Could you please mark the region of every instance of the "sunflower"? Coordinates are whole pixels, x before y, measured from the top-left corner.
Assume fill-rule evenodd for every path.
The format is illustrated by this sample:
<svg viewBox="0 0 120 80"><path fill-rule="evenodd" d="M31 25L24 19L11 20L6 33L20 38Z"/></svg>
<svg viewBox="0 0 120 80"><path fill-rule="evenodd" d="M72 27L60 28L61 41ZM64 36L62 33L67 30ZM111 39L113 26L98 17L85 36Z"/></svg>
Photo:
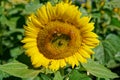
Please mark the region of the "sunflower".
<svg viewBox="0 0 120 80"><path fill-rule="evenodd" d="M76 6L68 3L61 2L53 6L49 1L47 4L39 8L35 14L31 14L31 15L28 20L26 26L24 26L25 32L25 36L23 40L22 39L22 43L25 43L23 47L27 50L25 52L31 59L32 65L37 68L41 66L52 70L57 70L64 67L68 64L72 66L73 69L75 67L73 66L78 66L80 62L83 63L87 62L87 58L90 58L91 55L95 53L91 50L97 45L98 45L99 41L97 38L98 36L94 33L92 31L94 28L94 23L90 22L90 17L81 17L81 13Z"/></svg>

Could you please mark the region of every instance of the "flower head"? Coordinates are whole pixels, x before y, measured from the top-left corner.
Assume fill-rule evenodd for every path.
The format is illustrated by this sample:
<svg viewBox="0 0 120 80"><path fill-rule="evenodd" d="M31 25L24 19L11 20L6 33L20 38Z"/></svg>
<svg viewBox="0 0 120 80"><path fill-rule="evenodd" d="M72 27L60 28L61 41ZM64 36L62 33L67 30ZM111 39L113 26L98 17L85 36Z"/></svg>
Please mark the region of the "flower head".
<svg viewBox="0 0 120 80"><path fill-rule="evenodd" d="M26 44L23 46L26 50L26 54L31 57L31 60L34 67L38 67L42 66L48 68L52 70L57 70L60 68L62 68L68 64L72 65L72 67L80 65L79 64L79 62L83 62L81 63L88 61L85 59L90 58L90 55L94 53L91 49L98 45L99 41L96 34L91 31L94 29L94 23L90 22L90 17L85 17L79 18L81 17L81 13L76 6L68 3L62 3L64 2L59 3L54 6L50 5L52 4L48 2L48 3L37 10L36 14L33 14L30 16L26 26L24 26L25 30L25 38L21 41Z"/></svg>

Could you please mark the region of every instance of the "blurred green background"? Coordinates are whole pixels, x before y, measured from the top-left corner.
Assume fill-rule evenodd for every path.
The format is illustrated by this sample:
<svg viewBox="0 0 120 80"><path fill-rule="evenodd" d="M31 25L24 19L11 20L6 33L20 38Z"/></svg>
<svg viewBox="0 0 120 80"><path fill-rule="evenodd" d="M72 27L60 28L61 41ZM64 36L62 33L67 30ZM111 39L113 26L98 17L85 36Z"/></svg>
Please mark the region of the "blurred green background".
<svg viewBox="0 0 120 80"><path fill-rule="evenodd" d="M72 4L73 4L79 7L79 9L83 14L81 15L86 16L90 16L92 17L91 21L94 22L95 22L95 28L94 32L98 34L99 35L100 45L94 49L94 50L96 54L93 55L93 59L99 63L110 69L113 72L119 75L120 77L120 0L72 0ZM12 61L16 60L21 62L29 66L31 66L31 63L29 57L28 57L24 54L24 50L22 47L23 44L20 42L24 36L24 32L23 25L25 25L27 17L32 13L33 13L40 7L48 1L49 1L53 4L55 4L62 0L0 0L0 65L1 65L12 62ZM57 80L57 79L52 77L54 77L54 74L49 72L49 74L40 74L35 78L25 79L16 77L6 73L0 71L0 80L54 80L52 79ZM112 79L95 77L96 76L89 76L89 77L82 79L84 78L73 79L74 75L73 74L80 76L78 71L74 70L71 69L71 68L67 68L64 70L65 72L63 80L120 80L120 78L116 78ZM58 74L60 73L55 73ZM84 76L86 75L81 75Z"/></svg>

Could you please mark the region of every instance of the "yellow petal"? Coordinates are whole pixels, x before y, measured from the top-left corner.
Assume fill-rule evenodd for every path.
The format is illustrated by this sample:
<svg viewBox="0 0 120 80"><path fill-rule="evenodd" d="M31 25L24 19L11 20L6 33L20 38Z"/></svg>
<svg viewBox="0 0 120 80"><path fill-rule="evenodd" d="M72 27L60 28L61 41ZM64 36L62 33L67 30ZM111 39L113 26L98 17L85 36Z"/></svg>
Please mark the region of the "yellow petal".
<svg viewBox="0 0 120 80"><path fill-rule="evenodd" d="M28 31L25 31L25 36L36 39L37 38L37 34L34 34Z"/></svg>
<svg viewBox="0 0 120 80"><path fill-rule="evenodd" d="M82 36L84 38L92 38L90 37L94 38L97 38L98 37L97 34L96 34L93 32L86 32L88 33L83 33Z"/></svg>
<svg viewBox="0 0 120 80"><path fill-rule="evenodd" d="M36 39L27 37L26 37L20 42L24 43L31 42L36 42Z"/></svg>
<svg viewBox="0 0 120 80"><path fill-rule="evenodd" d="M68 4L58 3L60 4L56 5L55 9L56 13L55 11L56 15L55 13L57 19L62 19L60 18L64 15L63 14L68 7L67 8Z"/></svg>
<svg viewBox="0 0 120 80"><path fill-rule="evenodd" d="M85 44L90 45L96 45L96 47L99 42L99 40L95 38L84 38L83 41Z"/></svg>
<svg viewBox="0 0 120 80"><path fill-rule="evenodd" d="M47 24L49 20L48 21L48 16L46 10L46 6L44 4L39 10L38 8L37 14L39 21L43 24Z"/></svg>
<svg viewBox="0 0 120 80"><path fill-rule="evenodd" d="M74 68L75 64L75 60L74 62L75 58L74 60L73 56L69 56L71 57L65 58L66 62L68 62L68 64L72 65L72 68Z"/></svg>
<svg viewBox="0 0 120 80"><path fill-rule="evenodd" d="M26 55L31 56L33 56L36 52L37 54L38 49L37 51L37 47L31 47L25 51Z"/></svg>
<svg viewBox="0 0 120 80"><path fill-rule="evenodd" d="M92 54L94 54L94 50L93 52L87 45L83 45L81 48L85 50L85 51L91 55Z"/></svg>
<svg viewBox="0 0 120 80"><path fill-rule="evenodd" d="M79 62L83 63L87 62L86 58L83 57L79 54L81 53L75 53L75 55L78 61L81 61Z"/></svg>
<svg viewBox="0 0 120 80"><path fill-rule="evenodd" d="M90 58L90 56L85 50L81 49L79 51L80 55L84 57L85 58Z"/></svg>
<svg viewBox="0 0 120 80"><path fill-rule="evenodd" d="M52 6L49 1L46 6L46 10L48 17L49 20L55 20L56 17L55 14L56 16L55 12L55 8L53 7Z"/></svg>
<svg viewBox="0 0 120 80"><path fill-rule="evenodd" d="M82 17L81 19L80 17L79 24L80 29L81 28L85 26L87 24L88 24L91 18L92 17Z"/></svg>
<svg viewBox="0 0 120 80"><path fill-rule="evenodd" d="M80 17L81 16L81 13L77 10L79 8L73 5L70 5L70 6L69 5L66 5L66 8L65 8L66 10L65 11L64 14L62 16L63 21L65 21L65 22L70 22L70 23L75 24L76 22ZM68 7L69 6L69 7Z"/></svg>
<svg viewBox="0 0 120 80"><path fill-rule="evenodd" d="M64 59L60 59L59 61L61 69L62 68L67 65L66 64L66 63Z"/></svg>
<svg viewBox="0 0 120 80"><path fill-rule="evenodd" d="M27 43L22 47L25 48L27 49L28 48L37 46L37 43L35 42L30 42L28 43Z"/></svg>
<svg viewBox="0 0 120 80"><path fill-rule="evenodd" d="M52 70L55 71L59 69L59 61L55 60L52 60L51 65L48 67Z"/></svg>
<svg viewBox="0 0 120 80"><path fill-rule="evenodd" d="M79 63L75 55L73 55L74 61L76 66L80 65L79 64Z"/></svg>
<svg viewBox="0 0 120 80"><path fill-rule="evenodd" d="M89 23L87 24L80 29L81 33L84 33L92 31L94 28L94 23Z"/></svg>
<svg viewBox="0 0 120 80"><path fill-rule="evenodd" d="M31 15L31 21L35 27L39 28L43 28L44 27L40 22L35 15Z"/></svg>

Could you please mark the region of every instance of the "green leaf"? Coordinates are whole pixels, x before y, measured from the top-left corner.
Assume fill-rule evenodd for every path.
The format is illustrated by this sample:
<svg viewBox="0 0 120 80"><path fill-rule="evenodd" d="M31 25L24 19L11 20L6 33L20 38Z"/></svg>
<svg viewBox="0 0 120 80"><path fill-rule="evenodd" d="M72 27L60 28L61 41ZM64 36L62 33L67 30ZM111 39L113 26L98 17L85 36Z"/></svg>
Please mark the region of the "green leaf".
<svg viewBox="0 0 120 80"><path fill-rule="evenodd" d="M102 15L99 13L93 13L92 16L94 18L98 18Z"/></svg>
<svg viewBox="0 0 120 80"><path fill-rule="evenodd" d="M77 70L74 69L69 76L69 80L93 80L90 78L85 74L81 73Z"/></svg>
<svg viewBox="0 0 120 80"><path fill-rule="evenodd" d="M12 57L17 58L17 56L23 53L23 51L20 47L16 47L12 49L10 49L10 53Z"/></svg>
<svg viewBox="0 0 120 80"><path fill-rule="evenodd" d="M120 62L120 52L119 52L115 55L115 59Z"/></svg>
<svg viewBox="0 0 120 80"><path fill-rule="evenodd" d="M12 30L16 29L16 25L17 21L19 18L20 17L15 17L11 18L10 20L8 20L6 24L9 26L10 30Z"/></svg>
<svg viewBox="0 0 120 80"><path fill-rule="evenodd" d="M120 31L120 27L113 25L109 25L106 27L112 31Z"/></svg>
<svg viewBox="0 0 120 80"><path fill-rule="evenodd" d="M20 17L14 17L8 20L6 16L2 15L0 18L0 22L4 25L6 25L11 29L9 30L13 30L16 29L16 25L17 21L19 18Z"/></svg>
<svg viewBox="0 0 120 80"><path fill-rule="evenodd" d="M110 3L114 8L120 8L120 0L111 0Z"/></svg>
<svg viewBox="0 0 120 80"><path fill-rule="evenodd" d="M97 54L94 54L96 59L102 64L106 64L110 61L109 60L114 58L114 55L116 51L115 48L111 45L112 44L107 41L102 41L104 42L101 42L99 46L95 49L95 53Z"/></svg>
<svg viewBox="0 0 120 80"><path fill-rule="evenodd" d="M24 9L23 14L30 14L36 11L36 10L42 6L43 5L39 3L39 0L35 0L35 1L30 3L25 6L25 11Z"/></svg>
<svg viewBox="0 0 120 80"><path fill-rule="evenodd" d="M100 62L98 63L104 64L105 60L105 55L104 48L101 42L99 45L100 46L97 46L94 50L96 54L94 54L95 58Z"/></svg>
<svg viewBox="0 0 120 80"><path fill-rule="evenodd" d="M55 74L55 78L54 76L53 80L63 80L63 78L58 70Z"/></svg>
<svg viewBox="0 0 120 80"><path fill-rule="evenodd" d="M87 10L82 7L80 7L80 11L83 13L82 16L87 16L88 14Z"/></svg>
<svg viewBox="0 0 120 80"><path fill-rule="evenodd" d="M45 74L51 74L55 72L47 68L42 68L42 70L43 70Z"/></svg>
<svg viewBox="0 0 120 80"><path fill-rule="evenodd" d="M110 80L112 79L106 78L97 78L97 80Z"/></svg>
<svg viewBox="0 0 120 80"><path fill-rule="evenodd" d="M0 71L0 80L4 80L2 79L10 76L6 73L2 71Z"/></svg>
<svg viewBox="0 0 120 80"><path fill-rule="evenodd" d="M89 59L87 63L84 63L82 64L83 66L88 72L97 77L104 78L117 78L118 76L118 75L112 72L108 69L103 66L104 65L99 64L94 61L90 59Z"/></svg>
<svg viewBox="0 0 120 80"><path fill-rule="evenodd" d="M120 21L116 18L111 18L111 24L116 26L119 27L120 27Z"/></svg>
<svg viewBox="0 0 120 80"><path fill-rule="evenodd" d="M43 80L39 77L37 76L34 78L22 78L22 80Z"/></svg>
<svg viewBox="0 0 120 80"><path fill-rule="evenodd" d="M0 14L1 16L4 12L4 7L0 6Z"/></svg>
<svg viewBox="0 0 120 80"><path fill-rule="evenodd" d="M42 80L51 80L51 78L47 75L42 73L41 75L40 73Z"/></svg>
<svg viewBox="0 0 120 80"><path fill-rule="evenodd" d="M108 62L107 67L110 68L115 68L120 66L120 63L114 62L116 61L112 59ZM119 57L119 59L120 59L120 58Z"/></svg>
<svg viewBox="0 0 120 80"><path fill-rule="evenodd" d="M120 53L120 44L119 46L120 42L120 38L116 35L112 34L109 34L103 42L102 40L99 46L95 48L95 53L97 54L94 54L95 58L102 64L106 64L104 65L108 64L108 61L109 63L112 58L112 60L116 60L115 54L116 55L119 51Z"/></svg>
<svg viewBox="0 0 120 80"><path fill-rule="evenodd" d="M28 67L26 65L19 62L10 62L12 63L3 64L5 65L0 65L0 70L14 76L22 78L28 78L37 76L41 71L42 70L38 70L28 69Z"/></svg>
<svg viewBox="0 0 120 80"><path fill-rule="evenodd" d="M115 48L117 52L120 51L120 44L119 46L120 42L120 37L116 35L112 34L109 34L106 38L107 42L108 40L110 44L111 42L111 45Z"/></svg>
<svg viewBox="0 0 120 80"><path fill-rule="evenodd" d="M1 17L0 15L0 21L2 25L3 25L7 24L8 20L6 17L7 16L2 15Z"/></svg>
<svg viewBox="0 0 120 80"><path fill-rule="evenodd" d="M16 14L22 10L23 9L19 7L21 6L17 7L16 7L9 10L7 14L10 15Z"/></svg>

